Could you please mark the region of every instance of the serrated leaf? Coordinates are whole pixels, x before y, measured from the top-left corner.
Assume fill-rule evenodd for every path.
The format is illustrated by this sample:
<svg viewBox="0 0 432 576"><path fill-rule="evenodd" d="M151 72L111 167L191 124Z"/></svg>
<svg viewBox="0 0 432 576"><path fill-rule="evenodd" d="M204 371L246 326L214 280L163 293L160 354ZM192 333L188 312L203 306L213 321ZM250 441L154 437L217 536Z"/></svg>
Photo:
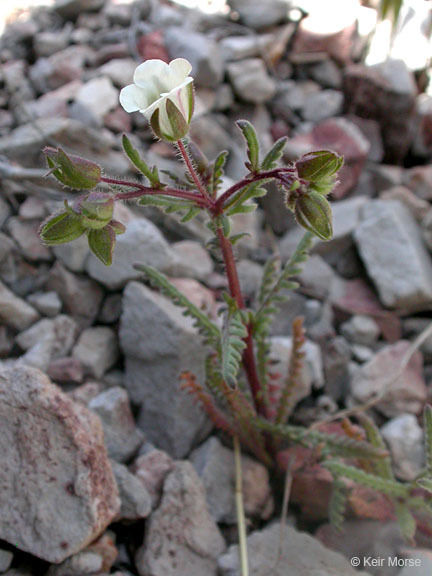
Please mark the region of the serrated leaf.
<svg viewBox="0 0 432 576"><path fill-rule="evenodd" d="M276 141L266 155L261 165L261 170L265 171L270 170L276 167L277 163L282 156L284 147L287 141L287 137L282 137Z"/></svg>
<svg viewBox="0 0 432 576"><path fill-rule="evenodd" d="M124 133L122 137L122 142L123 148L125 152L129 159L132 163L149 181L152 185L156 188L160 186L160 181L156 167L150 168L144 160L140 156L137 150L133 146L131 142Z"/></svg>
<svg viewBox="0 0 432 576"><path fill-rule="evenodd" d="M230 386L235 387L237 383L237 376L239 371L242 358L242 354L246 346L244 339L247 335L247 329L242 320L241 311L237 309L233 309L228 311L226 322L223 330L221 346L222 364L222 374L224 379Z"/></svg>
<svg viewBox="0 0 432 576"><path fill-rule="evenodd" d="M245 120L238 120L236 123L240 129L246 141L247 145L247 153L249 161L246 166L250 172L254 173L258 171L259 167L259 143L257 135L254 127L249 121Z"/></svg>
<svg viewBox="0 0 432 576"><path fill-rule="evenodd" d="M347 503L347 489L344 482L336 479L333 484L331 497L329 503L329 519L331 524L338 532L342 531L345 514Z"/></svg>

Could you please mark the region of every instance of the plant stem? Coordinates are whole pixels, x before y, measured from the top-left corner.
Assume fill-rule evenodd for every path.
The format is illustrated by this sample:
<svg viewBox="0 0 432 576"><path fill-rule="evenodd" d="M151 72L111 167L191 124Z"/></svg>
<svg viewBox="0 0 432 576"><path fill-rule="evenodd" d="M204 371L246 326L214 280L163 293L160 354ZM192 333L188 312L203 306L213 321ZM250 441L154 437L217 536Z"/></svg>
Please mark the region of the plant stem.
<svg viewBox="0 0 432 576"><path fill-rule="evenodd" d="M238 437L234 435L233 442L234 446L235 468L235 496L236 502L237 522L239 541L239 556L240 560L241 576L249 576L248 562L247 539L245 517L243 499L243 489L241 459L241 452L240 443Z"/></svg>
<svg viewBox="0 0 432 576"><path fill-rule="evenodd" d="M198 174L196 172L188 152L186 148L180 139L177 143L180 153L196 186L202 197L207 199L207 200L211 201L210 196L201 181Z"/></svg>

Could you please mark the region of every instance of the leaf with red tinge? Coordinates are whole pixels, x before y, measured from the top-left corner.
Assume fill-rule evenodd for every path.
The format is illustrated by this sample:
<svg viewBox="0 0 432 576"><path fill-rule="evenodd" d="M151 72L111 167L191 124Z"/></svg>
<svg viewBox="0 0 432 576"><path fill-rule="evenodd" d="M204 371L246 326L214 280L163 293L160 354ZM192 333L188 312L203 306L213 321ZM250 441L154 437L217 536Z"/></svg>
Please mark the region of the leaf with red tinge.
<svg viewBox="0 0 432 576"><path fill-rule="evenodd" d="M116 236L112 227L109 225L104 228L97 230L91 230L88 234L88 238L89 248L93 253L104 265L109 266L112 264L112 260L113 252L116 241Z"/></svg>

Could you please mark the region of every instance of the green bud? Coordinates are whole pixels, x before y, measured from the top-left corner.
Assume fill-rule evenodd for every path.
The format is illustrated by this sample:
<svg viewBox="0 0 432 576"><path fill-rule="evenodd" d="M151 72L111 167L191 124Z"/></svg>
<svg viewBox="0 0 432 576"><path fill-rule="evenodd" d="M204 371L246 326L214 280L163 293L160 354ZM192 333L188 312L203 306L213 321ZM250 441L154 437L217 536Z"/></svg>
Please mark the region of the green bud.
<svg viewBox="0 0 432 576"><path fill-rule="evenodd" d="M64 185L76 189L89 189L93 188L99 183L101 176L101 168L95 163L74 155L69 155L64 152L62 148L57 148L45 147L43 151L46 157L48 165L55 177Z"/></svg>
<svg viewBox="0 0 432 576"><path fill-rule="evenodd" d="M39 233L44 244L49 246L63 244L74 240L80 237L85 231L78 216L73 215L70 210L67 210L54 215L49 216L42 224L39 230Z"/></svg>
<svg viewBox="0 0 432 576"><path fill-rule="evenodd" d="M166 101L165 107L157 108L151 116L150 123L153 131L158 138L170 142L176 142L186 136L189 130L189 125L182 113L172 101L168 98Z"/></svg>
<svg viewBox="0 0 432 576"><path fill-rule="evenodd" d="M333 152L325 150L311 152L301 157L296 163L297 172L299 177L309 182L318 182L329 179L339 171L343 164L343 157Z"/></svg>
<svg viewBox="0 0 432 576"><path fill-rule="evenodd" d="M88 232L88 241L89 247L92 252L104 265L109 266L112 264L112 258L116 240L116 235L113 229L110 225L108 225L101 229L93 229Z"/></svg>
<svg viewBox="0 0 432 576"><path fill-rule="evenodd" d="M311 190L297 198L294 211L297 222L304 228L310 231L319 238L326 241L330 240L333 234L332 225L332 214L330 205L324 196L315 191Z"/></svg>
<svg viewBox="0 0 432 576"><path fill-rule="evenodd" d="M85 228L96 229L100 229L105 227L109 223L112 218L114 206L114 201L113 197L101 192L93 192L84 199L77 202L76 207L80 214L82 223Z"/></svg>

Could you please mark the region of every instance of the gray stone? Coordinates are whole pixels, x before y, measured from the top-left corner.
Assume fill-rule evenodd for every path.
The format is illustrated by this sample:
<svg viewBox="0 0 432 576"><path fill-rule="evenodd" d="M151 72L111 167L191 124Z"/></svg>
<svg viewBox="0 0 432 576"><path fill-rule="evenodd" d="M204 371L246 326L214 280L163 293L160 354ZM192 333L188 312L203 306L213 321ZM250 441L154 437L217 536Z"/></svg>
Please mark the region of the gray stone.
<svg viewBox="0 0 432 576"><path fill-rule="evenodd" d="M116 335L112 329L107 327L99 326L85 329L81 334L77 343L72 352L73 356L79 360L83 366L86 374L96 378L101 378L117 361L119 353Z"/></svg>
<svg viewBox="0 0 432 576"><path fill-rule="evenodd" d="M247 259L241 259L237 265L237 270L242 291L246 296L251 297L255 296L259 288L263 274L263 267L257 263Z"/></svg>
<svg viewBox="0 0 432 576"><path fill-rule="evenodd" d="M203 483L208 507L211 515L215 522L232 524L236 523L235 482L235 464L233 451L224 447L216 437L212 437L192 453L190 459ZM245 512L247 516L265 518L272 509L272 498L268 471L263 465L246 456L242 456L243 494Z"/></svg>
<svg viewBox="0 0 432 576"><path fill-rule="evenodd" d="M432 571L432 559L430 549L426 548L424 549L416 548L415 550L406 550L407 562L404 568L400 571L398 576L428 576Z"/></svg>
<svg viewBox="0 0 432 576"><path fill-rule="evenodd" d="M47 573L47 576L75 576L101 574L103 567L103 559L101 555L91 550L84 550L76 554L73 555L57 566L54 565L50 567Z"/></svg>
<svg viewBox="0 0 432 576"><path fill-rule="evenodd" d="M380 334L380 329L374 319L370 317L361 315L355 315L349 320L341 325L340 329L343 336L345 336L349 341L362 346L373 346L376 342Z"/></svg>
<svg viewBox="0 0 432 576"><path fill-rule="evenodd" d="M151 448L139 456L133 463L131 467L132 471L146 489L150 495L153 509L157 507L161 497L163 485L166 477L172 470L174 465L174 460L165 452ZM142 447L145 449L146 445Z"/></svg>
<svg viewBox="0 0 432 576"><path fill-rule="evenodd" d="M342 87L343 75L342 71L333 60L327 59L322 61L315 63L308 67L308 75L315 81L325 88L331 88L337 90Z"/></svg>
<svg viewBox="0 0 432 576"><path fill-rule="evenodd" d="M215 88L222 80L224 67L219 47L217 43L206 35L181 27L170 27L165 32L165 40L170 54L172 58L181 57L186 58L192 65L192 75L197 85L204 87Z"/></svg>
<svg viewBox="0 0 432 576"><path fill-rule="evenodd" d="M9 568L13 560L14 556L13 552L7 550L1 549L0 550L0 573L6 572Z"/></svg>
<svg viewBox="0 0 432 576"><path fill-rule="evenodd" d="M120 332L121 346L126 357L126 378L125 383L133 402L141 406L138 422L150 441L176 457L182 457L200 440L208 429L207 418L191 397L180 390L179 377L183 371L191 371L200 383L204 381L204 364L206 352L190 318L184 316L181 310L163 296L152 291L145 286L136 282L130 282L126 288L124 293Z"/></svg>
<svg viewBox="0 0 432 576"><path fill-rule="evenodd" d="M410 346L410 342L402 340L395 344L387 346L381 349L373 358L354 373L351 383L351 393L355 402L362 404L376 398L380 398L374 407L388 417L393 417L404 413L419 414L426 402L427 392L423 375L422 358L420 351L415 353L401 374L397 376L403 358Z"/></svg>
<svg viewBox="0 0 432 576"><path fill-rule="evenodd" d="M332 268L317 254L313 254L309 258L303 265L303 269L297 278L301 285L301 292L311 297L321 300L326 299L330 292L331 286L335 278L335 274Z"/></svg>
<svg viewBox="0 0 432 576"><path fill-rule="evenodd" d="M343 102L344 100L342 92L336 90L328 89L309 95L305 100L302 112L302 116L306 121L317 122L331 117L340 115L343 110Z"/></svg>
<svg viewBox="0 0 432 576"><path fill-rule="evenodd" d="M211 258L208 253L200 243L192 240L183 240L175 243L171 246L178 258L178 261L171 271L172 275L182 277L188 277L200 280L205 280L208 275L213 271L213 263Z"/></svg>
<svg viewBox="0 0 432 576"><path fill-rule="evenodd" d="M101 420L104 431L105 443L110 457L115 460L121 462L126 462L136 453L144 440L144 436L136 427L133 415L130 407L128 395L125 390L119 387L113 387L99 394L91 400L88 405L89 409L97 413Z"/></svg>
<svg viewBox="0 0 432 576"><path fill-rule="evenodd" d="M118 237L114 254L112 265L108 267L104 265L91 253L86 262L86 271L93 278L111 290L122 288L129 280L140 278L143 274L134 269L133 265L140 262L154 267L167 274L178 261L175 254L156 226L144 217L128 222L126 232Z"/></svg>
<svg viewBox="0 0 432 576"><path fill-rule="evenodd" d="M137 520L149 516L152 508L151 498L147 490L141 481L135 475L130 472L127 467L113 460L111 464L118 488L121 502L121 507L119 515L119 519L132 520Z"/></svg>
<svg viewBox="0 0 432 576"><path fill-rule="evenodd" d="M92 280L88 278L75 275L70 272L57 260L50 272L47 284L47 288L56 292L62 300L64 311L72 316L81 327L86 327L92 324L97 316L103 297L102 289Z"/></svg>
<svg viewBox="0 0 432 576"><path fill-rule="evenodd" d="M78 334L78 327L75 321L67 315L59 315L52 319L43 319L18 335L15 342L24 350L26 351L33 347L43 340L49 341L51 346L51 353L50 358L55 359L67 356L71 350L74 344Z"/></svg>
<svg viewBox="0 0 432 576"><path fill-rule="evenodd" d="M263 530L254 532L248 537L250 576L285 576L289 575L302 576L366 576L365 572L360 572L351 567L350 562L341 555L326 548L317 540L310 535L296 530L288 525L284 525L281 533L281 523L277 522ZM219 559L219 567L221 576L240 576L238 545L234 545L229 548L228 552ZM279 540L282 533L282 542Z"/></svg>
<svg viewBox="0 0 432 576"><path fill-rule="evenodd" d="M287 20L289 7L291 3L284 0L268 0L264 3L260 0L229 0L228 3L234 11L238 13L243 24L247 27L259 30L279 24Z"/></svg>
<svg viewBox="0 0 432 576"><path fill-rule="evenodd" d="M27 299L30 304L36 308L39 312L45 316L52 317L56 316L60 311L62 306L62 302L56 292L52 291L47 292L40 292L34 293L29 295Z"/></svg>
<svg viewBox="0 0 432 576"><path fill-rule="evenodd" d="M422 430L418 423L417 418L412 414L402 414L387 422L381 429L381 433L389 448L394 468L395 473L401 480L412 481L419 475L422 470L424 463L423 434Z"/></svg>
<svg viewBox="0 0 432 576"><path fill-rule="evenodd" d="M40 371L20 366L0 371L0 407L2 427L0 458L1 493L0 502L0 537L18 548L50 562L59 563L69 556L81 550L98 536L115 517L120 506L116 485L103 443L103 433L99 419L82 406L74 402L57 387Z"/></svg>
<svg viewBox="0 0 432 576"><path fill-rule="evenodd" d="M94 78L83 85L79 90L70 111L71 117L76 118L84 123L90 123L91 125L100 126L103 124L103 116L118 106L118 91L113 85L110 79L104 76Z"/></svg>
<svg viewBox="0 0 432 576"><path fill-rule="evenodd" d="M17 330L24 330L39 319L39 315L36 310L22 299L18 297L11 291L0 281L0 320L7 326Z"/></svg>
<svg viewBox="0 0 432 576"><path fill-rule="evenodd" d="M272 98L276 91L276 85L273 79L269 76L263 60L256 58L251 58L237 62L233 62L227 65L228 76L235 92L238 97L247 102L251 102L257 104L266 102Z"/></svg>
<svg viewBox="0 0 432 576"><path fill-rule="evenodd" d="M69 26L65 26L62 30L51 31L49 30L41 31L35 36L33 46L35 52L38 57L48 57L66 48L68 45L70 39L71 29Z"/></svg>
<svg viewBox="0 0 432 576"><path fill-rule="evenodd" d="M40 221L23 221L16 217L8 219L7 229L10 234L18 246L22 254L27 260L34 261L48 261L52 260L52 255L49 249L41 242L38 230L40 225Z"/></svg>
<svg viewBox="0 0 432 576"><path fill-rule="evenodd" d="M317 83L310 80L301 80L297 81L291 80L282 81L278 88L278 92L273 104L274 110L286 120L291 122L293 119L293 111L296 112L301 113L305 105L307 98L321 93L320 87Z"/></svg>
<svg viewBox="0 0 432 576"><path fill-rule="evenodd" d="M100 9L104 5L105 0L56 0L54 7L55 9L62 17L70 19L74 19L83 12L88 11L92 11Z"/></svg>
<svg viewBox="0 0 432 576"><path fill-rule="evenodd" d="M85 268L85 262L90 252L88 244L87 236L84 235L72 242L56 246L53 249L56 258L62 262L66 268L73 272L79 273L80 272L84 272Z"/></svg>
<svg viewBox="0 0 432 576"><path fill-rule="evenodd" d="M11 210L10 209L9 204L2 198L0 198L0 230L10 215Z"/></svg>
<svg viewBox="0 0 432 576"><path fill-rule="evenodd" d="M270 33L265 35L253 35L231 36L222 39L219 44L225 61L233 61L242 60L246 58L257 57L261 55L263 50L269 49L274 40L274 36Z"/></svg>
<svg viewBox="0 0 432 576"><path fill-rule="evenodd" d="M133 83L133 77L137 64L132 58L114 58L99 68L98 72L109 78L117 88L122 88Z"/></svg>
<svg viewBox="0 0 432 576"><path fill-rule="evenodd" d="M354 234L359 252L369 274L377 288L381 301L385 306L413 310L419 310L432 307L432 261L422 241L420 233L415 221L408 209L398 201L389 201L375 200L365 205L362 211L362 219Z"/></svg>
<svg viewBox="0 0 432 576"><path fill-rule="evenodd" d="M140 576L177 576L181 574L192 576L217 576L217 558L225 551L225 543L222 536L207 509L203 486L191 464L187 462L177 462L165 482L163 496L159 507L151 516L147 528L143 546L139 549L136 558L136 566Z"/></svg>

